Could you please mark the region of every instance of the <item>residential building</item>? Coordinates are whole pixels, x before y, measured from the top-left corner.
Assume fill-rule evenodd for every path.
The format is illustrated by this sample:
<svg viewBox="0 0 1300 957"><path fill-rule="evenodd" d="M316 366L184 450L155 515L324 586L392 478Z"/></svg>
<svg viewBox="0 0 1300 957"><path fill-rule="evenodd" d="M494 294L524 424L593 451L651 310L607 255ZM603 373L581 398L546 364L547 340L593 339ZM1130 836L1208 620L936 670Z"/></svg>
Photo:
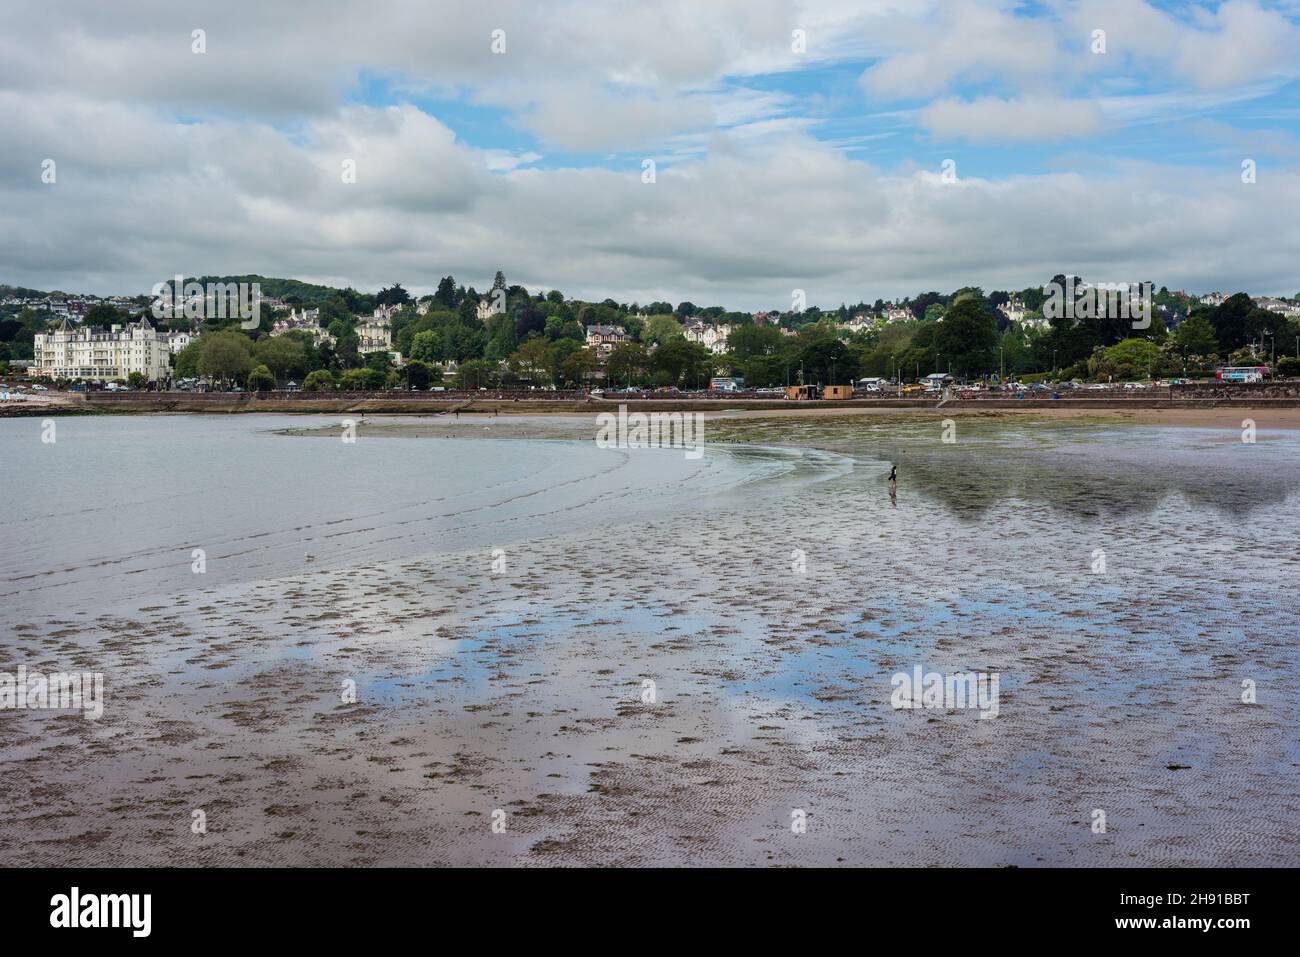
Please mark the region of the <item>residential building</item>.
<svg viewBox="0 0 1300 957"><path fill-rule="evenodd" d="M365 320L357 326L356 332L359 339L358 354L363 355L381 351L392 352L391 331L391 324L389 319L380 317L381 309L376 309L373 317Z"/></svg>
<svg viewBox="0 0 1300 957"><path fill-rule="evenodd" d="M181 330L161 334L160 338L164 340L171 355L176 355L187 346L198 339L200 333Z"/></svg>
<svg viewBox="0 0 1300 957"><path fill-rule="evenodd" d="M624 328L620 326L598 324L594 324L586 327L586 339L588 348L592 350L601 361L605 360L617 345L630 339Z"/></svg>
<svg viewBox="0 0 1300 957"><path fill-rule="evenodd" d="M164 382L170 378L170 350L167 340L143 317L136 322L108 327L73 326L65 317L52 332L37 334L34 339L34 363L33 374L52 379L125 380L134 372L139 372L150 382Z"/></svg>
<svg viewBox="0 0 1300 957"><path fill-rule="evenodd" d="M869 331L882 324L879 318L866 313L861 313L854 316L847 322L842 324L840 328L851 333L856 333Z"/></svg>
<svg viewBox="0 0 1300 957"><path fill-rule="evenodd" d="M685 338L689 341L705 345L714 354L724 354L727 350L727 340L733 327L729 325L714 325L700 321L688 321L684 327Z"/></svg>
<svg viewBox="0 0 1300 957"><path fill-rule="evenodd" d="M1255 299L1255 304L1260 308L1289 317L1300 317L1300 305L1270 297L1260 297Z"/></svg>
<svg viewBox="0 0 1300 957"><path fill-rule="evenodd" d="M270 335L275 336L283 335L291 331L306 331L312 335L313 345L319 346L322 342L326 342L333 346L337 339L319 325L319 309L304 309L300 311L291 309L288 317L276 321L273 325Z"/></svg>
<svg viewBox="0 0 1300 957"><path fill-rule="evenodd" d="M1024 323L1028 311L1021 300L1015 297L1013 297L999 307L1004 316L1011 322L1018 323Z"/></svg>

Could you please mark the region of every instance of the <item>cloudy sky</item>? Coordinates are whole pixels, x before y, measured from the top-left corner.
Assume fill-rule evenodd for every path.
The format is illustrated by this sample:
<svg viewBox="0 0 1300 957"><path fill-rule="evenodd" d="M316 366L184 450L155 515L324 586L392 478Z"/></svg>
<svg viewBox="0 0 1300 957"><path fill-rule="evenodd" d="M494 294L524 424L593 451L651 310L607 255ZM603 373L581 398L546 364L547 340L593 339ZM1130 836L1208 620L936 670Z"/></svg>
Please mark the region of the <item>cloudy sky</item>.
<svg viewBox="0 0 1300 957"><path fill-rule="evenodd" d="M1104 283L1148 279L1177 288L1295 295L1300 284L1300 0L1005 2L998 0L713 0L498 3L493 0L313 0L309 3L159 0L7 0L0 8L0 282L71 291L141 293L172 275L262 273L374 290L395 281L425 293L446 273L483 290L499 268L510 281L584 297L788 309L795 288L821 307L977 284L989 289L1036 285L1062 270Z"/></svg>

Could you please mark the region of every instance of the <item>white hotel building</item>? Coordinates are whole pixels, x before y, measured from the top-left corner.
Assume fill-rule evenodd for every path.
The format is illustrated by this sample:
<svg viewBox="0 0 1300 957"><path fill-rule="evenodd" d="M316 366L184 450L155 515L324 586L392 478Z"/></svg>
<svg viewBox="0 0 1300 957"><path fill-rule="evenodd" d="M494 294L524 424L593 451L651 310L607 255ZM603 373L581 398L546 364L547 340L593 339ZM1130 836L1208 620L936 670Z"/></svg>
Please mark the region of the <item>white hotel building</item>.
<svg viewBox="0 0 1300 957"><path fill-rule="evenodd" d="M34 338L33 374L52 379L124 380L133 372L141 372L149 382L161 382L171 378L169 343L143 318L126 326L114 325L109 328L74 326L65 318L52 332L37 334Z"/></svg>

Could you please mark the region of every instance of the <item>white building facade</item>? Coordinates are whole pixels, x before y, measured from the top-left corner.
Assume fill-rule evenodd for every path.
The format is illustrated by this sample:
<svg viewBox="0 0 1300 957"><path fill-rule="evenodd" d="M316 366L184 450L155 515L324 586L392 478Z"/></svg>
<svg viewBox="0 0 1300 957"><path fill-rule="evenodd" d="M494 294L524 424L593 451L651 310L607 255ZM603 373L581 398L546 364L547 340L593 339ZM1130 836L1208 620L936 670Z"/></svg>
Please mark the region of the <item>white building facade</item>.
<svg viewBox="0 0 1300 957"><path fill-rule="evenodd" d="M150 382L165 382L171 377L169 343L143 318L126 326L114 325L109 328L74 326L65 319L52 332L37 334L34 338L33 374L52 379L76 379L110 381L127 379L132 372L139 372Z"/></svg>
<svg viewBox="0 0 1300 957"><path fill-rule="evenodd" d="M712 354L724 354L727 350L727 340L733 327L729 325L714 325L698 321L688 323L684 330L684 337L689 341L701 344L708 348Z"/></svg>
<svg viewBox="0 0 1300 957"><path fill-rule="evenodd" d="M363 355L375 352L388 352L392 351L391 332L391 321L385 317L381 317L378 308L374 317L362 321L356 328L356 333L359 339L358 354Z"/></svg>

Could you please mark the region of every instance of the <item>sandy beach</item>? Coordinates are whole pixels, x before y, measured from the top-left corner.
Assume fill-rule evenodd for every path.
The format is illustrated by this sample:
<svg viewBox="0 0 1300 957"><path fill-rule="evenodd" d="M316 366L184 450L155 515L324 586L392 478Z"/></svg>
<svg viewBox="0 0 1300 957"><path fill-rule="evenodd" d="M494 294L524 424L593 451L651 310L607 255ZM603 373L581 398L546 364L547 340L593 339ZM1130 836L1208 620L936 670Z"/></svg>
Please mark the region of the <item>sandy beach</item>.
<svg viewBox="0 0 1300 957"><path fill-rule="evenodd" d="M501 495L555 519L476 533L459 489L441 506L457 522L398 558L371 560L370 542L396 549L407 525L380 509L330 554L326 530L285 551L298 566L225 583L161 588L136 575L114 601L43 603L34 576L5 589L34 612L6 624L6 660L105 672L109 705L99 722L60 712L1 711L0 857L6 865L504 865L1293 866L1300 861L1294 577L1297 569L1295 444L1267 434L1279 424L1261 412L1259 445L1230 444L1241 422L1202 419L1115 428L1006 415L960 422L956 445L940 444L936 417L808 416L725 414L709 422L708 474L627 473L604 493L568 496L550 479L533 491L511 484L560 466L532 456L591 444L591 422L580 417L365 421L358 434L386 463L353 479L376 483L402 466L429 468L426 449L503 449ZM915 667L1000 673L1002 702L995 721L968 710L904 711L891 707L891 675ZM335 424L238 420L258 449L334 455ZM611 450L595 462L619 466L680 452ZM884 487L889 460L904 462L896 500ZM118 575L87 563L50 575ZM1256 682L1259 703L1241 703L1242 679ZM270 458L262 483L287 483ZM1109 560L1104 575L1089 568L1100 548ZM1106 833L1091 828L1095 809L1105 810Z"/></svg>

